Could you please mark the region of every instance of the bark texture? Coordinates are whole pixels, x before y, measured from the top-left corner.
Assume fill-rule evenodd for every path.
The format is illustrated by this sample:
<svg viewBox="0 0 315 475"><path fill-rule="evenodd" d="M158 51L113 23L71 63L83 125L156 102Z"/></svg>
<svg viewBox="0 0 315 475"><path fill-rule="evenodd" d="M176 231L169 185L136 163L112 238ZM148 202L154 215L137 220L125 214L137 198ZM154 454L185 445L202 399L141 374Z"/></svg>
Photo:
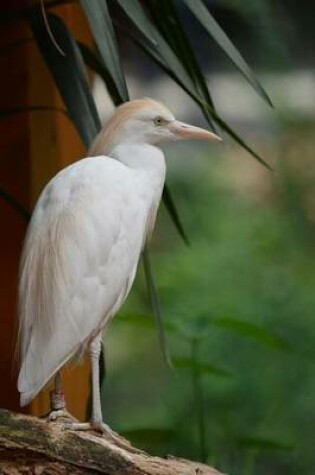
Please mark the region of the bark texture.
<svg viewBox="0 0 315 475"><path fill-rule="evenodd" d="M58 475L70 474L77 475L82 474L133 475L223 475L214 469L206 465L169 456L165 458L154 457L132 446L129 442L118 435L99 435L93 432L75 432L63 429L59 423L48 423L46 420L14 413L4 410L0 410L0 474L25 475Z"/></svg>

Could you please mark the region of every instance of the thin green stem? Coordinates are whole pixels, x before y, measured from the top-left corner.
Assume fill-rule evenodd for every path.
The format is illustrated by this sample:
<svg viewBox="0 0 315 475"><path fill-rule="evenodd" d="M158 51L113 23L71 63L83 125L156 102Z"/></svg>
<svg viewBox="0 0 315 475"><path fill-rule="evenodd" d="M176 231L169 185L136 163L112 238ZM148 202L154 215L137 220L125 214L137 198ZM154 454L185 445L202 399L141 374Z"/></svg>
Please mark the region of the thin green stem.
<svg viewBox="0 0 315 475"><path fill-rule="evenodd" d="M198 366L199 362L199 347L200 343L195 337L191 341L191 348L192 370L192 378L193 394L195 405L197 424L199 447L199 456L201 462L206 462L208 457L207 448L206 434L205 413L204 395L203 388L200 371Z"/></svg>
<svg viewBox="0 0 315 475"><path fill-rule="evenodd" d="M257 456L259 455L259 450L257 449L252 449L247 452L244 463L243 475L253 475L255 472L255 468Z"/></svg>

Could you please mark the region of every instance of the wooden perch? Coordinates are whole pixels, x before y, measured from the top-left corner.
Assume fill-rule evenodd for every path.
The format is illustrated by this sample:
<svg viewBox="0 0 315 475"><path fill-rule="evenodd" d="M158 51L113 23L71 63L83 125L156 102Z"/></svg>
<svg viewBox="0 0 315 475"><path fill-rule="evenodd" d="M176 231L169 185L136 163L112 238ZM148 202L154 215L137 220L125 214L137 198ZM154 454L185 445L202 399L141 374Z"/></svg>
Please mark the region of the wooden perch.
<svg viewBox="0 0 315 475"><path fill-rule="evenodd" d="M223 475L214 469L203 464L169 456L165 458L153 457L142 451L131 446L129 442L116 434L114 436L106 435L101 436L96 433L88 432L76 432L65 430L57 423L49 423L45 420L10 412L6 410L0 410L0 474L11 475L45 474L54 475L70 474L75 475L83 474L132 475Z"/></svg>

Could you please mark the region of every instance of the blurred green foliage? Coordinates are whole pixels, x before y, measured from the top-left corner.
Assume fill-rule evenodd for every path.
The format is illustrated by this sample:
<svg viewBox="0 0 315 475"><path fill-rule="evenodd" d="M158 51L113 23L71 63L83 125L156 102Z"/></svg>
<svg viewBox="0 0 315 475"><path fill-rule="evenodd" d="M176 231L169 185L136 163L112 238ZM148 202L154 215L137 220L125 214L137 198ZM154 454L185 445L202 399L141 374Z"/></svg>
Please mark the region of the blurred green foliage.
<svg viewBox="0 0 315 475"><path fill-rule="evenodd" d="M127 303L111 326L106 342L109 360L108 379L103 390L105 418L114 427L151 452L161 454L170 453L208 461L224 472L243 475L272 473L283 474L312 474L315 460L313 445L315 415L314 340L315 277L313 245L315 214L314 164L312 160L314 123L298 123L282 122L283 127L267 154L277 162L275 174L245 160L238 150L191 146L167 150L169 181L187 229L191 244L188 248L180 240L165 211L161 210L154 243L153 265L162 305L174 371L170 371L163 363L145 290L143 275L140 271L137 285Z"/></svg>
<svg viewBox="0 0 315 475"><path fill-rule="evenodd" d="M160 295L174 371L165 366L161 355L142 273L120 316L115 319L107 335L108 375L103 394L106 420L136 443L156 454L171 453L210 462L225 472L244 475L274 473L280 475L313 474L315 459L313 445L315 414L314 406L315 380L313 373L314 359L314 240L315 208L314 123L297 120L296 114L293 121L284 116L277 126L276 136L261 141L265 149L263 157L274 156L275 174L245 159L240 150L187 146L168 150L169 182L191 243L190 248L184 245L165 211L161 210L154 244L153 265ZM61 56L47 35L47 28L38 12L29 17L35 36L70 113L84 142L89 144L100 125L86 78L80 51L88 65L102 76L116 105L128 97L111 28L111 18L104 2L82 1L102 56L81 44L77 45L60 18L48 14L50 25L56 37L67 50L66 60ZM233 136L233 131L216 116L204 81L175 15L168 17L169 1L146 2L155 16L143 19L141 3L133 2L135 15L132 21L140 31L135 41L178 83L199 103L210 123L213 118ZM305 41L300 49L292 48L284 33L307 38L314 31L310 7L303 9L300 3L295 5L303 19L302 27L291 34L292 24L279 1L276 7L265 1L224 0L220 4L238 12L243 20L244 41L252 56L265 67L282 68L303 59L303 68L313 56L312 41ZM225 35L213 27L210 36L223 42ZM18 204L3 192L2 196L22 214ZM105 51L104 34L112 44L114 51ZM120 6L128 12L129 2L119 1ZM256 39L249 38L247 22ZM2 115L19 112L16 107ZM103 16L104 24L93 21ZM195 2L185 0L184 4L194 6ZM232 49L232 60L239 58ZM173 27L167 28L166 18ZM129 27L122 30L130 33Z"/></svg>

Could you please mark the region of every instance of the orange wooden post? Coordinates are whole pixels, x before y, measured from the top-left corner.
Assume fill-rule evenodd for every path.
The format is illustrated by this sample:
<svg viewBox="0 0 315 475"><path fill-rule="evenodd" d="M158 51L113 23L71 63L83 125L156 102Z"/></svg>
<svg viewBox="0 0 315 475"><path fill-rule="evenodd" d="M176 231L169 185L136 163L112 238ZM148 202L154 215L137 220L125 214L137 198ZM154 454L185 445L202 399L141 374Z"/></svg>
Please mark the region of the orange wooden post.
<svg viewBox="0 0 315 475"><path fill-rule="evenodd" d="M28 209L32 207L44 185L57 171L85 154L84 148L73 126L67 118L60 113L46 112L32 112L10 118L0 123L1 131L0 137L1 151L1 177L0 186L5 188ZM25 224L12 208L0 201L0 221L5 224L4 231L0 235L0 253L2 265L0 294L1 314L6 316L0 320L0 371L1 385L5 390L0 396L0 406L18 410L18 395L16 389L16 374L12 376L13 336L15 326L16 298L18 263L22 240L25 230ZM34 42L30 42L0 57L0 65L2 73L0 108L27 105L39 105L64 107L47 68ZM88 396L89 364L85 361L82 365L72 369L66 369L64 373L65 390L69 409L77 418L84 419ZM90 36L85 19L78 5L66 5L55 9L55 13L62 17L76 37L86 42L90 42ZM21 38L30 37L31 33L25 23L9 25L6 31L2 31L0 36L1 44ZM43 415L49 408L48 390L44 390L31 404L29 410L33 415ZM25 6L27 1L16 1L17 6Z"/></svg>
<svg viewBox="0 0 315 475"><path fill-rule="evenodd" d="M14 382L15 375L13 365L15 322L16 286L20 250L26 226L25 221L6 202L0 199L0 218L1 222L0 243L0 260L1 264L0 281L0 401L0 407L6 407L12 409L18 409L18 396ZM19 115L8 117L0 121L0 187L12 195L23 205L27 208L29 195L28 188L30 169L29 171L30 158L28 153L29 143L27 115ZM0 57L1 84L0 91L0 109L7 109L15 105L25 105L27 101L27 88L20 86L22 82L26 82L26 48L22 46L3 53ZM28 34L26 27L22 22L5 26L0 29L0 45L8 45L17 39L26 38ZM0 15L5 9L5 5L0 5Z"/></svg>

